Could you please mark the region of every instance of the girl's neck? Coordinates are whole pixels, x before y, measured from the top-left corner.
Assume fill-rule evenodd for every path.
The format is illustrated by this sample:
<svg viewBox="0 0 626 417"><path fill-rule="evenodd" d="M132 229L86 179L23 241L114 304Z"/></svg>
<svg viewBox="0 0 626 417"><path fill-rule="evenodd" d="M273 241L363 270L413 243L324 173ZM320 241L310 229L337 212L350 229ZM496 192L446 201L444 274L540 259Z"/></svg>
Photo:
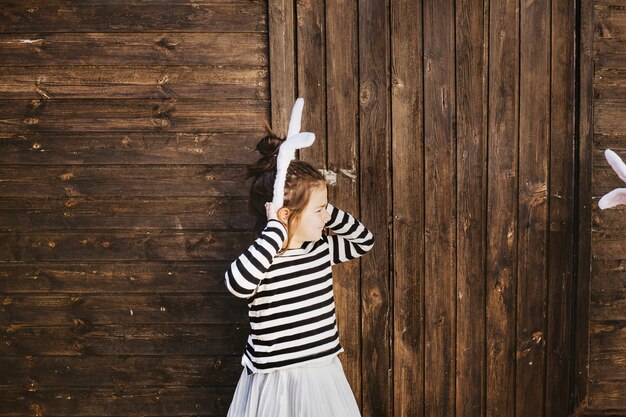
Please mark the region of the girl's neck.
<svg viewBox="0 0 626 417"><path fill-rule="evenodd" d="M304 243L303 241L296 241L292 240L286 249L300 249Z"/></svg>

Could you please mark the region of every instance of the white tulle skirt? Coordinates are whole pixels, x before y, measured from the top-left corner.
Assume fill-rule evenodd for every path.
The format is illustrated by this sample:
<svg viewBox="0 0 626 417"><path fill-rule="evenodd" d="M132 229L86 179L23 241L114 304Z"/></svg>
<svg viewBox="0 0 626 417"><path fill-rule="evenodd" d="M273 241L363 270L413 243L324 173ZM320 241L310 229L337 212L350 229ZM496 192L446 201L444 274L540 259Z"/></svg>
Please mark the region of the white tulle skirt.
<svg viewBox="0 0 626 417"><path fill-rule="evenodd" d="M355 398L343 371L340 359L336 356L324 362L265 373L259 373L248 375L244 367L240 377L227 417L361 417Z"/></svg>

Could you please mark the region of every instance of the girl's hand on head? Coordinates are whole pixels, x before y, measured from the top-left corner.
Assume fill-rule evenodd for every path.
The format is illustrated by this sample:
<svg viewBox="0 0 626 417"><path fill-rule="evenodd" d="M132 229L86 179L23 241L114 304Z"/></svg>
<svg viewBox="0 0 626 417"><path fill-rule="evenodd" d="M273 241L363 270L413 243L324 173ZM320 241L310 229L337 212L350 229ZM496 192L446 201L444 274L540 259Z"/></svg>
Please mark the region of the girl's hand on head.
<svg viewBox="0 0 626 417"><path fill-rule="evenodd" d="M268 202L266 203L265 204L266 212L266 216L268 220L268 221L274 219L274 220L278 220L277 212L275 208L274 207L272 202Z"/></svg>

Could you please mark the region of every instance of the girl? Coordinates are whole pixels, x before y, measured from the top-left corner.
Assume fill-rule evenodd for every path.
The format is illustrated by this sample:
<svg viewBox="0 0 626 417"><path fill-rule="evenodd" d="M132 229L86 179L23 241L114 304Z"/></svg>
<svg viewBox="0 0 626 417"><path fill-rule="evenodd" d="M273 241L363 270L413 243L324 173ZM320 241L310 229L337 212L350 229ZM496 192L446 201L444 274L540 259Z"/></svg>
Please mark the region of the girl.
<svg viewBox="0 0 626 417"><path fill-rule="evenodd" d="M284 185L284 204L277 210L271 202L277 175L277 155L284 140L279 138L266 126L268 133L257 145L257 150L263 155L256 164L249 168L249 177L254 178L250 194L250 204L257 217L256 241L231 264L225 275L225 282L230 292L238 297L247 299L251 329L242 359L243 369L227 417L359 417L359 410L337 354L342 352L336 323L332 276L332 265L360 257L372 248L374 241L372 233L354 217L328 203L325 178L313 167L304 161L294 160L288 164ZM332 230L334 235L324 234L324 227Z"/></svg>

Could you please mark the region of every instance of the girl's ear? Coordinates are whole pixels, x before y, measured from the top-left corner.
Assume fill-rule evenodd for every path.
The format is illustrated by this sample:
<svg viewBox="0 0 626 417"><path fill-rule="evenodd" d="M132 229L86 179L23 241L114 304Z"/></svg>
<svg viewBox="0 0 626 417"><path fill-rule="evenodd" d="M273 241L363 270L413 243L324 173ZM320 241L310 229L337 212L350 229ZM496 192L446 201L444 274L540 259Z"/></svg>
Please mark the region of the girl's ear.
<svg viewBox="0 0 626 417"><path fill-rule="evenodd" d="M277 215L278 219L282 223L286 225L288 222L289 217L291 212L289 208L283 207L282 207L278 210Z"/></svg>

